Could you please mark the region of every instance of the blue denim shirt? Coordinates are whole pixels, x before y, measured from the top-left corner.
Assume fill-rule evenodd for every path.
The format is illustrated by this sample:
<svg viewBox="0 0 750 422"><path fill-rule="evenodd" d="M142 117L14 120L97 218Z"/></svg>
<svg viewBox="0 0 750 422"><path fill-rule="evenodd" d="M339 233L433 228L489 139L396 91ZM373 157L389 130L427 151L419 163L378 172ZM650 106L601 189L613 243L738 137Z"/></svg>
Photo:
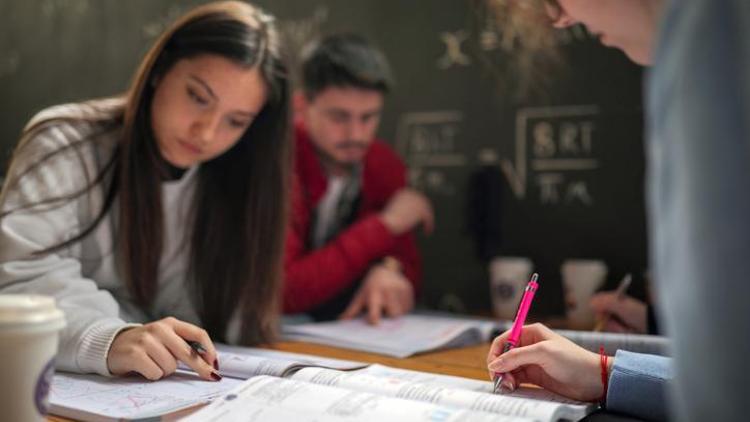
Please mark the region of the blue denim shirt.
<svg viewBox="0 0 750 422"><path fill-rule="evenodd" d="M667 416L667 406L666 402L667 390L667 384L673 377L672 372L671 359L667 357L629 352L621 350L616 353L612 371L610 375L606 405L607 409L636 416L644 419L655 420L664 420Z"/></svg>
<svg viewBox="0 0 750 422"><path fill-rule="evenodd" d="M716 421L747 420L750 337L750 0L678 0L670 2L664 16L653 65L647 83L647 153L649 161L648 190L651 248L660 314L666 333L672 338L675 378L671 392L675 421Z"/></svg>

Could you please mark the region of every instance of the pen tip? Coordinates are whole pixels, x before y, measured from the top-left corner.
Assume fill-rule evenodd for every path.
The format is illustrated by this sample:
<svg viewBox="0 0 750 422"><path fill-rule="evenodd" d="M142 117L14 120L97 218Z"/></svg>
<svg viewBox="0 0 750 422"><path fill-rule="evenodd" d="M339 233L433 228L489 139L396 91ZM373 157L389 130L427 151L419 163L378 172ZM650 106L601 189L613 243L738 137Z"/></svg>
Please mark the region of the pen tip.
<svg viewBox="0 0 750 422"><path fill-rule="evenodd" d="M533 273L532 278L531 276L531 280L532 282L536 282L538 281L538 277L539 277L538 273Z"/></svg>

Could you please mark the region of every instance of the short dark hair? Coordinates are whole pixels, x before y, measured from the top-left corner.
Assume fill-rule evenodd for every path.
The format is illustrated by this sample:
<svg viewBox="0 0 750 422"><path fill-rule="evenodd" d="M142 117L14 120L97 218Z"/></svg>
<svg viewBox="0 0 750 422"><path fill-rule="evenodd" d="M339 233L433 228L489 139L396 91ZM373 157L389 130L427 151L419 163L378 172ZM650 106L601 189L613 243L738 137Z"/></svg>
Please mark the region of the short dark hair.
<svg viewBox="0 0 750 422"><path fill-rule="evenodd" d="M387 93L393 84L390 67L383 53L372 45L362 36L351 33L341 33L328 36L307 46L303 51L301 56L302 70L302 83L305 94L308 98L312 98L322 91L331 86L342 87L352 87L378 91L382 93Z"/></svg>

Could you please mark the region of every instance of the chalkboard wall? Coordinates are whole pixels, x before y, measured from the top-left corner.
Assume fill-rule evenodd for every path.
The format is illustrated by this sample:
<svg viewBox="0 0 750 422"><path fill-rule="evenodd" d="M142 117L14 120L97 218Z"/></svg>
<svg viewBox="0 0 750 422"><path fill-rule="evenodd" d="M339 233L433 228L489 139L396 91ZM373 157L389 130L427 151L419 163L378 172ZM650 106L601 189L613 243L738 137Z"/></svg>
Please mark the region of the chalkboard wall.
<svg viewBox="0 0 750 422"><path fill-rule="evenodd" d="M278 17L292 49L318 34L344 30L361 32L382 48L392 63L398 86L389 97L379 135L392 142L409 165L411 182L426 192L435 203L438 230L431 236L419 238L425 264L424 305L443 309L477 311L489 309L486 257L494 254L531 256L543 276L536 313L562 313L559 267L563 259L574 257L604 259L610 267L610 284L628 270L640 274L647 267L643 194L644 159L642 149L641 70L617 51L603 47L580 26L560 33L560 46L570 66L550 71L551 84L540 86L544 94L519 100L509 89L518 84L497 66L498 45L480 18L481 1L427 0L265 0L256 2ZM48 105L113 94L125 90L140 58L165 25L200 1L135 0L11 0L0 3L0 134L1 174L23 124L38 110ZM644 295L641 283L633 292ZM477 227L477 215L485 221Z"/></svg>

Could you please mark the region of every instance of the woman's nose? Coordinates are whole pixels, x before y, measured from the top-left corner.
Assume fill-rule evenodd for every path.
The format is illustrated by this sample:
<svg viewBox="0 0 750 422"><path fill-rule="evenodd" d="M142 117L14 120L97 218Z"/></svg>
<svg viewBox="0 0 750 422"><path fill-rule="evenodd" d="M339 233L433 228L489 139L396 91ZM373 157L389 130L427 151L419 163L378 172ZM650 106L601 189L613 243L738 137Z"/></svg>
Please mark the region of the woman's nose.
<svg viewBox="0 0 750 422"><path fill-rule="evenodd" d="M193 126L193 134L198 142L204 145L211 143L216 136L219 127L220 119L213 113L207 113L195 122Z"/></svg>

